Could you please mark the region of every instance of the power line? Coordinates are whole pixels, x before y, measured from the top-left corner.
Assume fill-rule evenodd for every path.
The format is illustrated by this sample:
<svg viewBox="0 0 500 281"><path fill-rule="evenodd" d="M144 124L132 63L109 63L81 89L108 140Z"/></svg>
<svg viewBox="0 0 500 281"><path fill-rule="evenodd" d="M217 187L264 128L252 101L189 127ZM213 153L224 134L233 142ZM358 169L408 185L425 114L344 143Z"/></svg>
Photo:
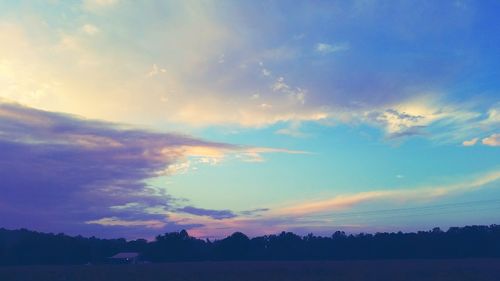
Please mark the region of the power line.
<svg viewBox="0 0 500 281"><path fill-rule="evenodd" d="M460 211L459 209L474 208L474 211L481 211L488 210L488 208L495 208L500 207L500 199L494 199L490 200L470 201L465 202L453 203L419 207L385 209L373 210L369 211L349 212L332 213L313 216L316 218L326 218L341 219L356 218L363 217L361 218L374 217L388 217L421 216L436 214L445 214ZM453 208L456 210L452 212ZM485 208L479 208L481 207L487 207Z"/></svg>

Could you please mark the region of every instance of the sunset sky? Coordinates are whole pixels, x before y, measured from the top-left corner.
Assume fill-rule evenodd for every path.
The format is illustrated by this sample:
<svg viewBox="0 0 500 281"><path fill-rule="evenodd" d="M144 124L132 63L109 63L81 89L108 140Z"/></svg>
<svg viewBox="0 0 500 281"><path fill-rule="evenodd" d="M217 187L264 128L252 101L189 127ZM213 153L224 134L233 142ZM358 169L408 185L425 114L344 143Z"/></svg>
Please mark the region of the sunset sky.
<svg viewBox="0 0 500 281"><path fill-rule="evenodd" d="M441 1L149 1L95 0L79 1L0 1L0 227L103 237L151 238L161 233L183 229L198 237L221 237L239 230L251 236L288 231L326 235L340 229L347 232L408 231L475 224L499 224L500 204L500 1Z"/></svg>

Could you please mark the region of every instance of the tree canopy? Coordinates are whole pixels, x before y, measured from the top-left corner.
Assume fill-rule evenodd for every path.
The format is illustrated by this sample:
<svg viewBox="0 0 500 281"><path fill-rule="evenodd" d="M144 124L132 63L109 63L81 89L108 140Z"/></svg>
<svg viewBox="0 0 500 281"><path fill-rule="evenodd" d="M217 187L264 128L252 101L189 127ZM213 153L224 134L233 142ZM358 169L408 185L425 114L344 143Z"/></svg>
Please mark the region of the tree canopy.
<svg viewBox="0 0 500 281"><path fill-rule="evenodd" d="M77 264L106 262L106 258L120 252L140 252L144 259L153 262L161 262L219 260L332 260L359 259L390 259L500 257L500 225L453 227L446 231L436 228L429 231L403 233L347 234L338 230L328 237L312 235L300 236L287 231L276 235L268 235L251 238L240 232L236 232L226 238L212 241L191 237L185 230L158 235L154 241L138 240L87 238L80 236L73 237L62 234L41 233L24 229L18 230L0 229L0 265L59 264Z"/></svg>

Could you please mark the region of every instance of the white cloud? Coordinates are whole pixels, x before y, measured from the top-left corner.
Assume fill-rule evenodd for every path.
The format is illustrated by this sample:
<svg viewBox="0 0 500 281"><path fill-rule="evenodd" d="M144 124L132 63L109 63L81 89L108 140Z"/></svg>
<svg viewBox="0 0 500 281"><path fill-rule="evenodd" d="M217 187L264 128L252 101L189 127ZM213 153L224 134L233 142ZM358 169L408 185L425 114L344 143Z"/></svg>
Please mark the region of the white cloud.
<svg viewBox="0 0 500 281"><path fill-rule="evenodd" d="M250 98L250 99L255 100L260 98L260 94L258 93L253 94Z"/></svg>
<svg viewBox="0 0 500 281"><path fill-rule="evenodd" d="M469 140L463 141L462 145L465 146L474 146L477 142L480 139L476 137L476 138L471 139Z"/></svg>
<svg viewBox="0 0 500 281"><path fill-rule="evenodd" d="M295 100L299 103L301 104L305 104L306 91L304 89L298 88L296 90L290 93L289 94L290 97Z"/></svg>
<svg viewBox="0 0 500 281"><path fill-rule="evenodd" d="M272 107L272 105L267 103L264 103L260 104L260 107L263 109L271 109Z"/></svg>
<svg viewBox="0 0 500 281"><path fill-rule="evenodd" d="M209 164L207 165L213 166L217 165L221 162L221 158L213 157L212 158L208 157L203 157L198 159L198 163L205 164Z"/></svg>
<svg viewBox="0 0 500 281"><path fill-rule="evenodd" d="M161 73L166 73L166 69L164 68L158 67L157 64L153 64L151 69L150 72L148 72L147 76L150 77L155 76Z"/></svg>
<svg viewBox="0 0 500 281"><path fill-rule="evenodd" d="M393 138L397 137L417 135L423 136L437 142L446 143L461 143L465 146L468 142L463 143L464 139L471 139L481 132L479 130L491 130L490 125L482 124L481 118L482 114L472 110L468 104L454 104L446 102L441 96L441 94L433 93L435 94L421 94L405 100L396 104L384 106L379 109L374 109L363 112L359 117L360 113L353 111L347 113L348 118L343 122L355 122L370 123L376 126L380 126L384 128L388 137ZM350 116L353 120L348 120Z"/></svg>
<svg viewBox="0 0 500 281"><path fill-rule="evenodd" d="M100 30L94 25L90 24L86 24L82 26L82 31L87 34L89 35L93 35L97 34Z"/></svg>
<svg viewBox="0 0 500 281"><path fill-rule="evenodd" d="M489 109L487 113L487 117L483 120L481 122L482 125L487 125L485 126L492 125L496 125L500 124L500 105L498 104L496 104L496 105Z"/></svg>
<svg viewBox="0 0 500 281"><path fill-rule="evenodd" d="M492 135L486 138L482 139L482 143L485 145L490 146L500 146L500 134L492 134Z"/></svg>
<svg viewBox="0 0 500 281"><path fill-rule="evenodd" d="M188 172L191 167L191 162L189 161L183 161L185 162L174 163L169 165L163 174L168 175L184 174Z"/></svg>
<svg viewBox="0 0 500 281"><path fill-rule="evenodd" d="M107 218L103 218L96 220L92 220L84 222L87 224L95 224L105 226L123 226L127 227L140 226L148 228L152 228L157 229L162 228L166 225L166 221L154 220L123 220L117 217L105 217Z"/></svg>
<svg viewBox="0 0 500 281"><path fill-rule="evenodd" d="M284 82L284 77L279 77L272 86L272 90L275 91L282 91L286 90L290 88L291 87Z"/></svg>
<svg viewBox="0 0 500 281"><path fill-rule="evenodd" d="M315 49L316 51L321 54L327 54L336 52L349 50L350 47L348 43L343 43L331 45L332 44L322 43L317 43Z"/></svg>
<svg viewBox="0 0 500 281"><path fill-rule="evenodd" d="M272 84L271 89L275 92L280 92L285 94L289 97L293 104L294 103L305 104L305 99L307 91L304 89L298 87L294 88L293 88L285 82L284 77L280 77L276 79L276 81Z"/></svg>

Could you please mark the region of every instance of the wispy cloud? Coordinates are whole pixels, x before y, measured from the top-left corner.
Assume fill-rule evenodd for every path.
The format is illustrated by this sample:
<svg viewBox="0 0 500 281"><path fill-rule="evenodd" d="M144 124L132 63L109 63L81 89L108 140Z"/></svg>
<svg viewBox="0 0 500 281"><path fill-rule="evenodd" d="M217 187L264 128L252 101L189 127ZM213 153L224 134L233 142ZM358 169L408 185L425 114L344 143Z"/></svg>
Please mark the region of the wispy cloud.
<svg viewBox="0 0 500 281"><path fill-rule="evenodd" d="M449 197L469 193L494 184L500 181L500 172L496 170L471 177L469 179L442 185L395 189L383 189L356 193L335 195L331 198L315 200L304 200L286 204L286 203L265 209L258 217L254 217L252 213L247 214L242 212L242 216L220 220L208 218L202 219L195 217L189 217L177 214L175 220L179 223L199 224L201 225L192 229L192 233L201 236L221 235L229 234L236 229L252 235L258 235L274 233L285 230L296 230L309 232L313 230L328 234L332 232L332 227L344 229L361 229L374 226L365 225L347 221L341 222L336 220L336 212L355 210L359 207L370 204L381 204L388 206L398 207L402 205L414 204L424 204L441 200ZM324 214L331 214L325 219Z"/></svg>
<svg viewBox="0 0 500 281"><path fill-rule="evenodd" d="M336 52L345 51L349 50L350 46L348 43L331 44L323 43L318 43L317 45L316 43L315 49L318 53L323 54L328 54Z"/></svg>
<svg viewBox="0 0 500 281"><path fill-rule="evenodd" d="M84 223L89 224L95 224L105 226L112 226L133 227L143 227L156 229L160 229L166 226L167 223L163 220L124 220L117 217L110 217L106 218L103 218L95 220L91 220Z"/></svg>
<svg viewBox="0 0 500 281"><path fill-rule="evenodd" d="M376 190L351 194L338 195L333 197L334 198L298 203L290 206L275 210L274 211L281 214L300 215L310 215L325 212L337 211L350 208L364 203L380 201L401 203L410 202L424 202L441 198L455 194L463 193L472 191L483 186L500 180L500 171L493 171L459 183L453 183L448 185L444 185L406 189L384 190Z"/></svg>
<svg viewBox="0 0 500 281"><path fill-rule="evenodd" d="M224 219L233 218L237 216L235 213L230 210L213 210L201 208L197 208L192 206L181 207L175 210L178 212L186 213L198 216L205 216L210 217L217 220Z"/></svg>

